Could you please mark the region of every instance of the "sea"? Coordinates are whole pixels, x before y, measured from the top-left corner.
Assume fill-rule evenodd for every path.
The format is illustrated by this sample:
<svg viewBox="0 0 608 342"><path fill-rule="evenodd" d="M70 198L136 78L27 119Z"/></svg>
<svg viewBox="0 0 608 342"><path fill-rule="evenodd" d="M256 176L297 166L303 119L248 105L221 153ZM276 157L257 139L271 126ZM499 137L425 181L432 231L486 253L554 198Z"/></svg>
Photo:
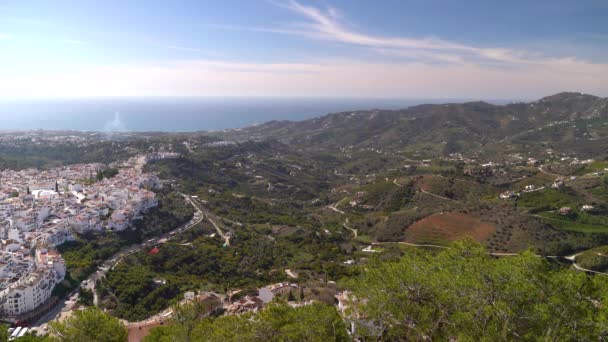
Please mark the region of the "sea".
<svg viewBox="0 0 608 342"><path fill-rule="evenodd" d="M294 98L215 98L108 98L84 99L0 100L0 131L44 129L50 130L109 131L164 131L175 132L208 131L242 127L274 120L284 120L297 121L320 116L330 113L370 109L401 109L420 104L433 103L464 102L468 99L378 99Z"/></svg>

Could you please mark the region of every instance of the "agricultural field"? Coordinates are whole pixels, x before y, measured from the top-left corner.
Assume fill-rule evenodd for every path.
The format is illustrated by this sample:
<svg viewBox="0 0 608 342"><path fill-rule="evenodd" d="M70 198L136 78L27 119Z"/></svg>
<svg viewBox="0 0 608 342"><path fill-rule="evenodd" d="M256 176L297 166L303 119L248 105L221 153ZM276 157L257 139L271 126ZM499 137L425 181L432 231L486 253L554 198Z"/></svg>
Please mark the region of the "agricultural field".
<svg viewBox="0 0 608 342"><path fill-rule="evenodd" d="M517 206L526 208L533 213L537 213L546 211L557 210L563 207L577 208L585 204L583 197L568 186L560 189L549 188L539 191L527 193L523 193L517 201Z"/></svg>
<svg viewBox="0 0 608 342"><path fill-rule="evenodd" d="M538 216L548 221L553 226L560 229L586 233L608 233L608 219L604 216L599 216L591 215L587 213L579 211L574 211L569 215L565 215L555 212L547 212L539 213Z"/></svg>
<svg viewBox="0 0 608 342"><path fill-rule="evenodd" d="M418 221L407 228L405 241L412 243L428 243L441 245L468 237L480 242L486 240L490 235L496 231L496 227L492 224L482 222L480 219L463 213L440 213L429 216Z"/></svg>

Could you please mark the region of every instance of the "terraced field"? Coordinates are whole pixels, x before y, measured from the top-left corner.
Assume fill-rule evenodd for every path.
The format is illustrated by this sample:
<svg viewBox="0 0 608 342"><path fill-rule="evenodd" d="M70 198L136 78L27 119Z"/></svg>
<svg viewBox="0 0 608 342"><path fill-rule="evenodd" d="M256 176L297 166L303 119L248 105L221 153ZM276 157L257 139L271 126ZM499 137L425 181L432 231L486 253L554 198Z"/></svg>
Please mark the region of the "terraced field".
<svg viewBox="0 0 608 342"><path fill-rule="evenodd" d="M483 241L489 237L496 229L494 225L482 222L477 218L466 214L458 213L440 213L428 216L416 222L407 228L406 233L406 242L415 243L421 243L444 244L467 237L472 238L477 241Z"/></svg>
<svg viewBox="0 0 608 342"><path fill-rule="evenodd" d="M590 220L585 220L584 218L594 217L592 216L583 214L581 218L576 220L572 220L565 217L559 214L551 212L543 212L536 215L536 216L545 220L553 226L559 229L564 230L586 233L608 233L608 225L604 224L598 217L597 221L599 222L594 222Z"/></svg>

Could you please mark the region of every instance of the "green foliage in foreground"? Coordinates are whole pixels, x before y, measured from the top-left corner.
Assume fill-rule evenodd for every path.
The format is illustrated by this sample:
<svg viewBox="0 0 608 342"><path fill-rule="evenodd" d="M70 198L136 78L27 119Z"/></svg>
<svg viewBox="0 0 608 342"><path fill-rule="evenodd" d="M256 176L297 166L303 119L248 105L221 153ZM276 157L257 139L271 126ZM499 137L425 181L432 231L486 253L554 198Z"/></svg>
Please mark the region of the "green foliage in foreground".
<svg viewBox="0 0 608 342"><path fill-rule="evenodd" d="M233 316L224 316L216 318L208 318L201 320L192 328L191 321L174 322L170 325L153 329L151 334L144 339L145 342L200 341L236 341L240 342L255 341L348 341L349 339L345 324L334 307L323 304L316 304L295 308L283 303L275 303L268 306L259 312Z"/></svg>
<svg viewBox="0 0 608 342"><path fill-rule="evenodd" d="M8 328L6 325L2 324L0 324L0 342L4 342L8 341L8 336L9 338L8 332Z"/></svg>
<svg viewBox="0 0 608 342"><path fill-rule="evenodd" d="M345 320L334 307L320 303L294 308L284 303L273 303L258 312L231 316L205 317L212 308L194 304L176 306L170 324L153 329L146 342L193 341L347 341L351 339L393 341L425 340L490 341L599 341L608 335L608 277L592 276L555 266L529 252L513 257L492 258L480 244L468 241L454 243L451 248L438 253L409 248L403 257L396 259L377 258L360 267L360 273L344 284L351 292ZM89 308L60 323L50 323L51 335L39 341L126 341L126 330L120 322L95 308ZM349 335L346 329L352 320L356 328L353 336Z"/></svg>
<svg viewBox="0 0 608 342"><path fill-rule="evenodd" d="M127 341L127 329L119 320L108 315L95 307L73 312L75 314L61 322L55 321L49 324L51 335L50 341L68 342L81 341L110 342L120 342Z"/></svg>
<svg viewBox="0 0 608 342"><path fill-rule="evenodd" d="M50 330L50 334L45 336L36 336L29 333L22 337L12 340L15 342L78 342L82 341L93 342L126 342L128 335L126 327L117 319L108 315L95 307L73 312L75 314L61 322L55 321L49 323ZM0 324L0 342L8 342L7 326Z"/></svg>
<svg viewBox="0 0 608 342"><path fill-rule="evenodd" d="M591 277L581 272L555 268L545 260L527 252L515 257L496 258L489 256L484 248L470 241L455 243L451 248L435 255L416 250L409 252L397 262L373 261L366 265L360 276L349 283L353 300L350 310L353 317L364 317L357 321L357 334L362 337L386 340L462 340L502 341L522 339L527 341L548 340L597 340L608 333L607 307L608 295L608 278L601 276Z"/></svg>

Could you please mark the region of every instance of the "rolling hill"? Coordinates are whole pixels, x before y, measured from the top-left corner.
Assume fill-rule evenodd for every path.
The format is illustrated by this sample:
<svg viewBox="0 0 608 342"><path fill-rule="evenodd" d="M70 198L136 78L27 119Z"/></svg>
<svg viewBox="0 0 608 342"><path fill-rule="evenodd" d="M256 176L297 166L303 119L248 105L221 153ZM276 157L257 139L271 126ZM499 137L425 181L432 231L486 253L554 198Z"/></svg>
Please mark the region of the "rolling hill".
<svg viewBox="0 0 608 342"><path fill-rule="evenodd" d="M608 99L579 93L569 92L549 96L533 102L496 105L484 102L451 103L436 105L420 105L401 110L371 110L335 113L299 122L283 121L273 121L263 124L219 133L223 138L239 140L255 140L276 139L294 147L323 150L346 147L361 148L380 148L390 150L423 150L435 155L448 154L454 152L477 151L485 145L500 144L526 145L542 143L566 150L574 147L568 145L579 139L586 147L578 150L595 150L608 139L608 131L603 125L608 119Z"/></svg>

